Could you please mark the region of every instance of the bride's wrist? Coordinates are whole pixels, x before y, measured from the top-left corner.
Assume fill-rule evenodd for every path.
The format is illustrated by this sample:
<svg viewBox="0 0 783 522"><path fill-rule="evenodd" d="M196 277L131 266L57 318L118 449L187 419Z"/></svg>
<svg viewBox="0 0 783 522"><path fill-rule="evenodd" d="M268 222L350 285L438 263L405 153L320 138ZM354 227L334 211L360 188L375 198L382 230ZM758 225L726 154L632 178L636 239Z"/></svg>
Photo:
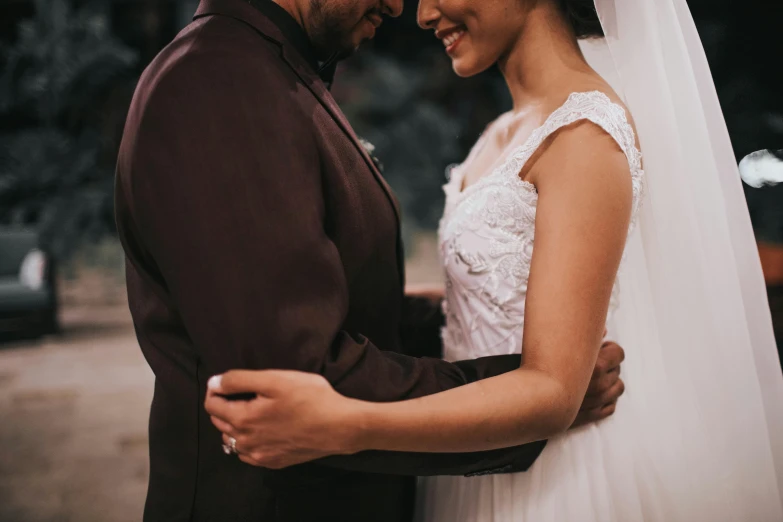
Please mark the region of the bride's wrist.
<svg viewBox="0 0 783 522"><path fill-rule="evenodd" d="M343 440L341 453L346 454L353 454L372 449L371 440L371 416L372 403L354 399L350 399L341 423L344 430L342 440Z"/></svg>
<svg viewBox="0 0 783 522"><path fill-rule="evenodd" d="M394 420L399 418L396 414L396 403L382 403L362 401L357 400L353 406L351 421L352 430L350 444L354 453L370 450L399 451L398 442L394 437L398 434L405 432Z"/></svg>

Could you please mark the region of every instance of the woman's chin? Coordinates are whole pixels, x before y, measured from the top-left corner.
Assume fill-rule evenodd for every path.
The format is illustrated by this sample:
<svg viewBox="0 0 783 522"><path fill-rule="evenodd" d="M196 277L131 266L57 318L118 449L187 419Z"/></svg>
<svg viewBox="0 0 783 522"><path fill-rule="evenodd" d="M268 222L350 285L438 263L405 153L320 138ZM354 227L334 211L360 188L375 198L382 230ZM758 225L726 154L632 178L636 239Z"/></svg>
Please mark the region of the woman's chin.
<svg viewBox="0 0 783 522"><path fill-rule="evenodd" d="M451 56L453 70L459 77L466 78L477 75L489 69L489 68L498 61L491 55L484 53L478 52L470 46L465 45L459 49L457 54Z"/></svg>
<svg viewBox="0 0 783 522"><path fill-rule="evenodd" d="M453 60L452 64L453 70L458 77L464 78L468 78L476 75L482 72L481 68L476 67L474 63L470 63L464 60L458 60Z"/></svg>

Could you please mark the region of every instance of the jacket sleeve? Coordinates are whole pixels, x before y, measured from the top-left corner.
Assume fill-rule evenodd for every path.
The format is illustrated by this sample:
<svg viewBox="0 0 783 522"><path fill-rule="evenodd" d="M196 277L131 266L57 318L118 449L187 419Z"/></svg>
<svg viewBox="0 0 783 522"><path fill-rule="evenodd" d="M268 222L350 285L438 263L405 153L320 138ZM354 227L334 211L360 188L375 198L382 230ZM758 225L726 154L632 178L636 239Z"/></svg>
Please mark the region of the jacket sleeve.
<svg viewBox="0 0 783 522"><path fill-rule="evenodd" d="M400 334L407 354L418 357L429 357L442 358L442 347L441 330L445 323L445 318L441 309L442 301L435 301L423 297L413 296L405 296L403 303L403 310L401 316L401 327Z"/></svg>
<svg viewBox="0 0 783 522"><path fill-rule="evenodd" d="M226 57L192 64L182 63L162 78L148 101L137 139L132 187L136 221L147 250L154 259L206 373L213 374L233 368L262 369L294 369L322 374L344 395L371 401L394 401L431 394L519 367L519 357L501 357L455 364L432 358L416 358L381 350L359 333L341 330L348 312L347 283L338 251L326 233L319 154L310 118L293 99L292 80ZM540 444L501 452L455 456L439 455L430 456L371 453L326 460L326 464L350 469L416 475L477 472L512 465L524 470L540 452Z"/></svg>

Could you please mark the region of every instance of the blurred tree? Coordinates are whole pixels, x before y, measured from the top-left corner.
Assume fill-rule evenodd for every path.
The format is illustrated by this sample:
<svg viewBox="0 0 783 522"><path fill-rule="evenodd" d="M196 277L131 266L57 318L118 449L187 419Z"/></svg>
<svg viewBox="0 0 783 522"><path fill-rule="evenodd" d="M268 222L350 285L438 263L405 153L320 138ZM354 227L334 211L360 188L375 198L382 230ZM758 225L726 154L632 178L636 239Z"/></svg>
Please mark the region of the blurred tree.
<svg viewBox="0 0 783 522"><path fill-rule="evenodd" d="M169 41L195 8L195 0L47 0L35 0L35 16L22 22L5 48L0 47L0 222L38 225L56 252L65 255L82 239L93 239L113 230L111 191L116 149L135 76L160 47ZM462 160L487 123L511 105L497 68L471 79L457 79L439 41L416 25L417 0L407 0L403 15L384 24L375 40L366 44L360 53L343 64L333 92L359 133L377 146L376 154L385 165L385 175L400 197L406 217L405 228L435 228L442 210L442 186L445 166ZM783 3L749 0L740 4L727 0L688 0L700 28L738 157L761 148L781 148L777 142L783 135L783 98L777 95L782 73L773 66L781 48L775 27ZM11 10L0 1L0 22L9 26L2 14L29 13L28 1ZM86 6L75 11L69 5Z"/></svg>
<svg viewBox="0 0 783 522"><path fill-rule="evenodd" d="M115 158L106 128L107 105L117 94L118 87L132 82L136 54L117 40L110 32L107 18L102 12L86 9L73 10L66 0L37 0L35 16L19 22L18 37L12 45L0 49L3 67L0 79L0 224L28 226L39 229L46 244L57 256L66 257L83 239L95 239L113 231L113 174Z"/></svg>
<svg viewBox="0 0 783 522"><path fill-rule="evenodd" d="M736 158L740 160L748 154L763 149L778 149L783 147L783 99L780 95L780 87L783 83L783 70L778 65L783 48L778 27L783 16L783 1L770 2L766 0L749 0L739 3L722 0L688 0L706 52L731 138Z"/></svg>
<svg viewBox="0 0 783 522"><path fill-rule="evenodd" d="M439 104L425 96L428 86L437 80L437 74L420 63L413 64L368 52L360 55L341 71L334 93L344 111L359 135L374 145L376 154L381 160L385 177L397 194L408 217L417 225L432 228L437 224L442 202L440 187L444 181L443 172L446 165L459 159L460 153L457 140L460 133L460 123Z"/></svg>
<svg viewBox="0 0 783 522"><path fill-rule="evenodd" d="M460 79L453 73L450 61L440 45L420 48L415 57L410 59L381 50L376 46L363 50L341 66L332 92L359 135L375 146L375 155L382 161L384 176L399 197L404 215L403 226L407 237L415 228L432 230L436 228L443 211L443 185L446 181L446 167L462 160L487 124L510 106L510 100L501 77L495 71L469 79Z"/></svg>
<svg viewBox="0 0 783 522"><path fill-rule="evenodd" d="M441 184L445 181L442 173L448 164L462 160L486 124L510 107L508 94L496 67L472 79L459 79L452 71L441 44L430 31L421 31L416 24L417 0L406 0L402 17L384 23L376 38L344 64L335 84L336 97L358 131L377 146L376 154L386 166L385 175L399 196L407 218L406 225L431 229L435 227L442 208ZM776 60L782 49L776 26L783 15L783 3L751 0L738 4L729 0L688 0L706 50L735 151L739 159L750 152L765 148L780 148L783 135L783 98L777 93L783 81Z"/></svg>

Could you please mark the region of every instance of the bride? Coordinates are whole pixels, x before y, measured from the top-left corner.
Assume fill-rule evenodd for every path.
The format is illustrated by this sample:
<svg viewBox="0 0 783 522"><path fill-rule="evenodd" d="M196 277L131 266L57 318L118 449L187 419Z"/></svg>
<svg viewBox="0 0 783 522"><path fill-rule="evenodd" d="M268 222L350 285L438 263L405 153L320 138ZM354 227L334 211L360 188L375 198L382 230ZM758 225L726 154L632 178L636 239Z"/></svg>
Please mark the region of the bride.
<svg viewBox="0 0 783 522"><path fill-rule="evenodd" d="M728 137L701 46L684 0L420 0L419 25L436 31L459 76L471 76L498 63L513 99L513 109L493 122L446 184L446 206L439 233L446 279L444 345L446 358L457 360L523 351L519 370L424 398L378 405L342 397L321 376L283 371L231 372L211 381L206 405L217 427L256 465L278 468L330 455L363 451L472 452L549 439L547 449L527 473L468 477L422 478L419 519L444 522L783 521L783 388L759 264ZM629 352L624 368L628 397L609 420L567 432L587 388L605 327ZM226 394L256 392L256 400L241 404L223 399Z"/></svg>

